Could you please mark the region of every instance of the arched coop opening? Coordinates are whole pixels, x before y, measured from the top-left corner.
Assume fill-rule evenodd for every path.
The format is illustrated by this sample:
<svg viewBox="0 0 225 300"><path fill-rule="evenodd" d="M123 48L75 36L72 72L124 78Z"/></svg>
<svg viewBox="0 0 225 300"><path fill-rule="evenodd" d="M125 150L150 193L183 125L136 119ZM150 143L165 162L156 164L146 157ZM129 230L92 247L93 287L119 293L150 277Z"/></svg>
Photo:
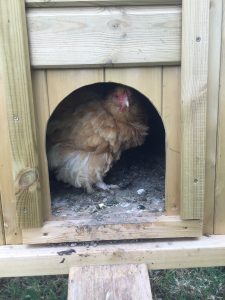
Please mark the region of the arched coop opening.
<svg viewBox="0 0 225 300"><path fill-rule="evenodd" d="M82 107L86 106L86 112L83 108L82 114L89 113L89 110L95 110L95 100L100 101L119 87L122 87L130 91L135 102L142 107L147 119L146 123L148 128L146 137L139 147L131 143L128 150L123 150L119 158L114 159L104 177L104 182L111 188L107 190L97 187L94 183L92 192L86 190L85 186L76 187L62 178L59 169L50 167L49 172L49 177L51 196L51 205L52 215L58 219L73 219L85 217L103 220L101 221L117 218L119 214L124 216L141 215L146 212L156 214L161 214L165 209L165 129L160 115L157 110L148 98L134 88L114 83L98 83L87 85L75 90L59 103L59 104L50 116L47 127L46 146L48 160L48 164L51 165L49 152L50 152L52 140L57 139L57 134L61 130L61 126L68 126L64 122L77 122L80 120L71 119L71 115ZM92 153L94 150L82 148L83 144L87 145L86 141L82 141L82 138L86 139L88 137L80 135L80 146L83 151ZM73 168L73 164L66 164L64 168ZM79 156L80 161L88 158ZM56 131L52 133L52 124ZM139 122L143 122L141 115ZM65 131L64 136L68 133ZM102 128L103 131L107 129Z"/></svg>

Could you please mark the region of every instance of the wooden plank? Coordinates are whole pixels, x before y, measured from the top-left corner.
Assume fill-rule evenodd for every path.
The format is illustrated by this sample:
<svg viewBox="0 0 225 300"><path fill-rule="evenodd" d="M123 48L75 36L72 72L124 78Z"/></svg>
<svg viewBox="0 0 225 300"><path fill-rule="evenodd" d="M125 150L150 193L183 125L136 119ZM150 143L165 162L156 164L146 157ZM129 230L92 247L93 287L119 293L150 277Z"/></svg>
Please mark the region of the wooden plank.
<svg viewBox="0 0 225 300"><path fill-rule="evenodd" d="M149 269L163 269L182 268L205 267L225 266L225 235L218 236L202 237L198 239L180 239L160 240L141 242L117 243L86 244L73 246L73 244L69 245L39 246L29 246L25 245L11 246L0 246L0 277L34 276L45 275L67 274L72 266L124 264L135 263L143 263L147 264Z"/></svg>
<svg viewBox="0 0 225 300"><path fill-rule="evenodd" d="M107 220L101 221L94 219L50 221L45 222L43 226L39 228L29 229L23 229L23 244L29 244L58 243L65 242L77 242L99 240L111 240L140 239L161 238L184 237L197 237L201 236L201 222L198 220L191 220L183 221L177 216L157 216L146 214L146 217L140 217L130 216L123 224L116 219L107 224Z"/></svg>
<svg viewBox="0 0 225 300"><path fill-rule="evenodd" d="M162 75L162 71L161 67L144 67L142 68L117 68L116 69L110 68L105 68L105 82L109 81L124 84L134 88L140 92L145 96L150 99L151 103L155 106L159 113L161 113L161 86L162 82L161 79Z"/></svg>
<svg viewBox="0 0 225 300"><path fill-rule="evenodd" d="M206 179L205 190L204 213L204 224L203 229L204 233L209 234L213 234L214 220L215 188L216 166L216 148L218 114L219 86L220 62L221 39L222 5L222 0L211 0L210 5L210 17L209 40L209 45L208 88L207 118L207 122L206 151ZM223 210L225 213L225 208Z"/></svg>
<svg viewBox="0 0 225 300"><path fill-rule="evenodd" d="M181 72L181 101L182 137L181 164L181 215L183 219L202 219L203 215L204 194L205 184L205 156L206 134L206 110L207 98L208 50L209 1L210 0L183 0L182 5L182 49Z"/></svg>
<svg viewBox="0 0 225 300"><path fill-rule="evenodd" d="M88 6L111 6L136 5L140 6L141 5L181 5L182 1L183 0L77 0L25 0L27 8L28 7L64 7L83 6L81 7Z"/></svg>
<svg viewBox="0 0 225 300"><path fill-rule="evenodd" d="M180 61L181 19L181 9L178 7L169 6L167 7L129 7L117 8L113 7L97 8L64 8L28 9L27 15L31 60L32 67L44 68L61 67L65 68L72 67L87 67L123 65L139 65L168 63L173 64Z"/></svg>
<svg viewBox="0 0 225 300"><path fill-rule="evenodd" d="M217 145L217 150L216 173L216 182L215 205L214 231L214 232L220 234L225 233L225 220L224 216L225 212L225 181L224 183L225 170L224 165L225 167L225 117L224 119L225 113L225 1L223 1L223 9L222 32L221 55L220 79L219 102L218 126Z"/></svg>
<svg viewBox="0 0 225 300"><path fill-rule="evenodd" d="M49 108L48 93L47 84L46 71L42 70L36 70L32 72L32 79L34 99L34 105L36 121L37 131L37 145L40 164L40 178L42 197L42 202L43 214L44 220L49 220L51 217L51 201L49 183L48 164L46 154L46 128L47 124L50 114Z"/></svg>
<svg viewBox="0 0 225 300"><path fill-rule="evenodd" d="M50 112L51 114L58 104L67 96L72 92L81 87L87 85L95 83L104 81L103 69L85 69L81 70L47 70L47 83L48 87L49 105Z"/></svg>
<svg viewBox="0 0 225 300"><path fill-rule="evenodd" d="M1 145L0 150L0 172L1 194L1 202L3 217L3 221L6 243L9 244L17 244L21 242L21 233L18 227L17 218L16 205L14 189L14 185L12 167L12 154L9 135L9 128L7 116L6 101L5 91L3 79L3 62L4 61L0 60L0 123L1 127L0 134Z"/></svg>
<svg viewBox="0 0 225 300"><path fill-rule="evenodd" d="M20 227L33 227L42 225L41 195L39 187L38 170L38 163L36 147L35 124L32 103L32 90L31 85L30 70L25 13L25 2L18 0L11 0L7 1L0 1L0 17L1 21L0 42L0 58L3 62L3 75L5 101L7 104L8 120L13 161L13 168L14 192L16 194L18 222ZM14 214L12 218L17 218Z"/></svg>
<svg viewBox="0 0 225 300"><path fill-rule="evenodd" d="M1 193L0 196L0 245L4 245L5 243L4 227L4 224L2 210L1 197Z"/></svg>
<svg viewBox="0 0 225 300"><path fill-rule="evenodd" d="M120 265L109 265L93 266L71 267L69 274L68 300L87 300L85 299L94 300L103 300L107 299L114 300L121 299L128 300L151 300L152 296L147 266L144 264L124 264Z"/></svg>
<svg viewBox="0 0 225 300"><path fill-rule="evenodd" d="M169 215L175 215L179 214L180 210L180 149L181 129L180 108L181 104L180 97L180 67L164 67L163 70L162 97L162 117L164 122L166 133L166 189L165 193L166 205L166 213Z"/></svg>

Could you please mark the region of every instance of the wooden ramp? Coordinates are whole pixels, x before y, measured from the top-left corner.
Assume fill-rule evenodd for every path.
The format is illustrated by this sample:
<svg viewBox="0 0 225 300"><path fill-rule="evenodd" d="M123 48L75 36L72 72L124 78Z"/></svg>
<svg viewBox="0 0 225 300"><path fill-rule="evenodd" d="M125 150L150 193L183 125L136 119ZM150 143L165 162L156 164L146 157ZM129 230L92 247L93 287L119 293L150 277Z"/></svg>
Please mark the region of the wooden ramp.
<svg viewBox="0 0 225 300"><path fill-rule="evenodd" d="M112 265L71 267L69 275L68 300L139 300L148 300L152 299L151 290L147 266L144 264L126 264L122 265Z"/></svg>

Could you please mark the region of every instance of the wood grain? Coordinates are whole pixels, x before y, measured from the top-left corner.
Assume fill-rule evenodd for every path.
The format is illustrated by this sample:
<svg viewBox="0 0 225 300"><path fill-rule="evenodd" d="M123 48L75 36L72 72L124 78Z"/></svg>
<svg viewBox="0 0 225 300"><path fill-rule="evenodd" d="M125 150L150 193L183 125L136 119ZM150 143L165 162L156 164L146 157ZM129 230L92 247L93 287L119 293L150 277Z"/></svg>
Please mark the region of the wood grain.
<svg viewBox="0 0 225 300"><path fill-rule="evenodd" d="M160 240L141 242L117 243L105 243L90 245L81 245L71 246L67 245L41 246L36 245L34 246L21 245L17 246L4 246L0 247L0 277L36 276L41 275L47 275L68 274L71 267L75 266L96 265L102 264L106 265L116 264L143 263L147 264L149 269L161 269L184 268L225 266L225 235L218 236L202 237L198 239L180 239Z"/></svg>
<svg viewBox="0 0 225 300"><path fill-rule="evenodd" d="M207 115L207 124L206 131L207 129L206 142L206 160L205 189L204 212L204 225L203 229L204 233L209 234L213 234L214 228L215 191L216 163L217 132L218 118L219 85L220 67L221 36L222 10L222 0L210 0L210 19L209 38L208 83L208 92ZM225 207L224 210L225 213Z"/></svg>
<svg viewBox="0 0 225 300"><path fill-rule="evenodd" d="M122 65L138 65L170 63L176 63L180 61L181 19L181 11L179 7L167 6L169 7L127 7L117 8L113 7L97 8L62 8L28 9L27 16L31 61L32 67L44 68L61 67L65 68L72 67L96 67Z"/></svg>
<svg viewBox="0 0 225 300"><path fill-rule="evenodd" d="M5 243L5 239L4 228L4 224L2 210L1 197L1 193L0 195L0 245L4 245Z"/></svg>
<svg viewBox="0 0 225 300"><path fill-rule="evenodd" d="M161 115L161 88L162 80L161 82L162 74L162 67L140 67L138 68L115 68L117 69L109 68L105 68L105 81L107 81L124 84L133 88L137 90L147 97L155 107Z"/></svg>
<svg viewBox="0 0 225 300"><path fill-rule="evenodd" d="M166 135L166 185L165 195L166 203L166 213L169 215L175 215L179 214L180 210L180 163L181 157L180 153L181 127L181 121L180 110L181 106L180 93L180 67L163 67L162 98L162 117L165 125Z"/></svg>
<svg viewBox="0 0 225 300"><path fill-rule="evenodd" d="M7 105L8 121L12 154L14 189L14 193L16 193L18 224L22 227L31 227L40 226L42 222L41 195L39 186L38 171L38 162L36 146L36 139L31 82L26 23L25 20L25 5L23 1L15 0L0 1L0 8L1 30L0 38L1 46L1 59L3 62L3 73L5 93L5 101ZM14 214L12 218L17 218Z"/></svg>
<svg viewBox="0 0 225 300"><path fill-rule="evenodd" d="M34 106L36 122L37 130L37 145L40 164L40 178L42 198L42 202L43 214L44 220L49 220L51 216L51 201L49 183L48 164L46 154L46 128L47 124L50 114L49 108L48 91L47 84L46 71L42 70L34 70L32 73L32 80L34 99Z"/></svg>
<svg viewBox="0 0 225 300"><path fill-rule="evenodd" d="M207 94L208 57L208 38L209 16L209 0L184 0L182 3L182 49L181 72L181 103L182 135L181 166L181 215L183 219L202 219L203 215L205 180L205 157L206 135L206 116Z"/></svg>
<svg viewBox="0 0 225 300"><path fill-rule="evenodd" d="M182 0L77 0L25 0L26 6L29 7L64 7L83 6L81 7L88 6L110 6L137 5L137 6L144 5L180 5L182 2Z"/></svg>
<svg viewBox="0 0 225 300"><path fill-rule="evenodd" d="M216 183L215 204L215 208L214 229L214 233L221 234L225 233L225 217L224 219L225 211L225 179L224 181L225 175L225 117L224 119L225 113L225 1L223 1L223 10L222 31L221 54L220 77L219 103L218 125L217 146L217 150L216 173Z"/></svg>
<svg viewBox="0 0 225 300"><path fill-rule="evenodd" d="M66 69L68 70L47 70L47 80L49 100L49 104L50 114L51 114L60 102L67 96L72 92L79 88L87 85L105 81L104 80L103 69L84 69L72 70Z"/></svg>
<svg viewBox="0 0 225 300"><path fill-rule="evenodd" d="M93 266L71 267L69 274L68 300L87 300L85 299L94 300L116 300L120 299L127 300L151 300L152 296L148 272L147 266L144 264L125 264L123 265L109 265Z"/></svg>
<svg viewBox="0 0 225 300"><path fill-rule="evenodd" d="M18 227L15 195L14 190L13 170L12 163L12 153L9 135L9 130L7 114L5 88L5 84L3 81L3 76L4 70L3 66L3 62L0 58L0 127L1 125L0 136L1 143L0 152L0 164L1 202L2 209L5 238L7 244L16 244L21 243L21 233ZM1 52L1 46L0 49Z"/></svg>
<svg viewBox="0 0 225 300"><path fill-rule="evenodd" d="M23 244L30 244L56 243L67 242L77 242L99 240L103 241L106 240L146 239L155 238L189 237L199 237L201 234L201 222L198 220L191 220L183 221L177 216L156 216L147 213L144 215L135 216L135 215L128 217L118 215L118 218L107 222L107 220L99 221L97 219L63 220L51 221L45 222L43 226L39 228L29 229L23 229Z"/></svg>

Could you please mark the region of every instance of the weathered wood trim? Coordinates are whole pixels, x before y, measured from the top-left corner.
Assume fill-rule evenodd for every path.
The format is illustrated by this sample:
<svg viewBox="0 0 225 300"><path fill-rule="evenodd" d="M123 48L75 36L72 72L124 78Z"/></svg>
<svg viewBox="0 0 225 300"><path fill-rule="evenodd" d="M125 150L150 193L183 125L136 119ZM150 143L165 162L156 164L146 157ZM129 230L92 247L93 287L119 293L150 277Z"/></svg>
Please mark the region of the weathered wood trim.
<svg viewBox="0 0 225 300"><path fill-rule="evenodd" d="M41 195L39 185L38 164L36 144L36 137L33 107L30 68L27 38L27 34L25 14L25 5L24 1L16 0L0 0L0 60L2 61L3 71L1 75L3 77L5 101L7 108L9 129L10 141L12 150L13 166L14 193L16 194L18 224L22 227L33 227L42 225Z"/></svg>
<svg viewBox="0 0 225 300"><path fill-rule="evenodd" d="M207 234L213 234L214 230L214 221L215 199L215 188L216 168L217 136L218 114L219 91L220 69L221 36L222 16L222 0L210 0L210 16L209 39L208 83L208 92L207 115L207 125L206 129L207 133L206 138L206 161L205 188L204 211L204 221L203 232ZM223 211L225 214L225 209Z"/></svg>
<svg viewBox="0 0 225 300"><path fill-rule="evenodd" d="M45 275L68 274L70 268L74 266L97 265L136 263L146 263L149 269L162 269L183 268L202 267L225 266L225 235L220 236L202 237L199 239L184 239L178 240L176 239L130 243L117 243L111 244L103 243L96 246L88 244L82 246L78 245L74 247L68 245L60 246L28 246L24 245L14 246L0 246L0 277L34 276Z"/></svg>
<svg viewBox="0 0 225 300"><path fill-rule="evenodd" d="M31 63L32 67L37 68L72 68L128 66L143 66L159 64L180 64L181 17L181 10L179 7L168 6L164 7L124 7L120 8L112 7L99 8L94 7L84 8L40 8L28 9L27 16Z"/></svg>
<svg viewBox="0 0 225 300"><path fill-rule="evenodd" d="M225 174L225 116L225 57L225 1L223 0L223 11L222 30L221 53L220 79L219 102L218 124L217 145L217 149L216 172L216 180L215 201L215 206L214 229L214 233L221 234L225 234Z"/></svg>
<svg viewBox="0 0 225 300"><path fill-rule="evenodd" d="M132 216L125 222L127 223L121 221L123 218L120 217L120 221L116 218L114 223L107 224L107 220L102 221L100 222L92 219L88 220L75 220L49 221L44 223L43 227L31 229L23 229L23 244L30 244L56 243L65 242L77 242L99 240L114 240L139 239L162 238L185 237L197 237L201 236L201 222L198 220L183 221L177 216L148 216L136 218Z"/></svg>
<svg viewBox="0 0 225 300"><path fill-rule="evenodd" d="M182 1L183 0L47 0L25 0L27 8L28 7L74 7L78 6L76 7L82 6L80 7L89 6L120 6L127 5L125 6L132 5L130 6L137 5L135 6L148 5L181 5Z"/></svg>
<svg viewBox="0 0 225 300"><path fill-rule="evenodd" d="M205 157L206 135L206 117L207 95L208 56L208 39L209 17L209 0L183 0L182 5L182 48L181 71L181 109L182 131L181 162L181 215L183 219L202 219L203 215L205 180Z"/></svg>

